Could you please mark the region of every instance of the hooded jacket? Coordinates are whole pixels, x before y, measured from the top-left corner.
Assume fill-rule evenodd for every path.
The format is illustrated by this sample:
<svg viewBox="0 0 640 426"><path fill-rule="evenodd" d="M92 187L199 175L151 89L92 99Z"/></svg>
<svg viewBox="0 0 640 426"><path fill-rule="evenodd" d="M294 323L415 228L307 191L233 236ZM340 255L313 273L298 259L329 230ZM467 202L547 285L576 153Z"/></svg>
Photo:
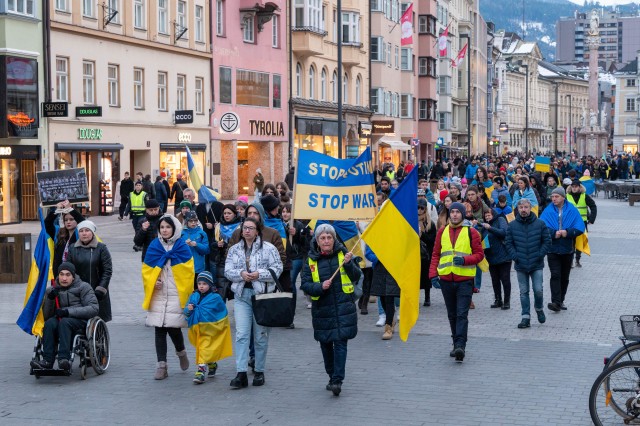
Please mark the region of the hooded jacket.
<svg viewBox="0 0 640 426"><path fill-rule="evenodd" d="M496 207L499 203L498 199L500 195L505 195L505 196L507 200L507 205L511 205L512 204L512 200L511 195L509 192L507 185L503 185L502 188L496 189L491 193L492 203L492 207Z"/></svg>
<svg viewBox="0 0 640 426"><path fill-rule="evenodd" d="M81 280L78 274L76 274L72 283L69 287L61 287L56 279L56 284L60 290L57 297L60 309L67 309L69 313L69 317L78 319L87 320L97 315L99 310L97 299L94 292L89 284ZM48 294L52 291L52 287L48 287L45 298L44 297L43 311L44 319L46 320L54 316L57 307L55 301L48 298Z"/></svg>
<svg viewBox="0 0 640 426"><path fill-rule="evenodd" d="M490 227L487 232L489 247L485 249L485 256L489 265L496 265L512 261L511 258L504 244L508 227L507 220L503 217L499 216L495 210L492 210L493 218L489 223Z"/></svg>
<svg viewBox="0 0 640 426"><path fill-rule="evenodd" d="M510 258L514 260L515 271L529 273L544 268L544 259L551 245L551 239L546 225L543 221L539 220L533 212L525 218L516 212L514 221L510 222L507 232L505 241L506 249L509 254Z"/></svg>
<svg viewBox="0 0 640 426"><path fill-rule="evenodd" d="M332 254L322 254L314 238L311 244L309 258L317 262L318 273L320 282L314 283L308 261L303 264L301 283L301 289L310 296L316 296L320 299L312 301L312 320L315 340L321 343L326 343L354 338L357 334L357 312L353 293L348 294L343 292L340 274L336 273L328 290L322 290L322 282L330 278L339 267L337 252L347 253L346 248L335 239ZM361 272L354 259L344 264L345 271L353 284L359 281Z"/></svg>
<svg viewBox="0 0 640 426"><path fill-rule="evenodd" d="M205 255L209 254L210 250L209 245L209 241L207 235L199 225L194 228L190 228L187 226L182 229L181 239L186 241L188 239L197 243L195 247L190 246L194 261L194 268L196 275L205 270Z"/></svg>

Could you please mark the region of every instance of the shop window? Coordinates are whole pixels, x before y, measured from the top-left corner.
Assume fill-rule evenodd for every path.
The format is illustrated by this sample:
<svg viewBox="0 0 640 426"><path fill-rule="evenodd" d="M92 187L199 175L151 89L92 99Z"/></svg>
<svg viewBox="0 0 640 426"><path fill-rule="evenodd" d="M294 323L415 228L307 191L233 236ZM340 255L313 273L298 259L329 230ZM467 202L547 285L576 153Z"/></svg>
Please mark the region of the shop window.
<svg viewBox="0 0 640 426"><path fill-rule="evenodd" d="M184 149L178 151L169 149L164 149L161 147L159 156L160 160L160 170L166 172L168 176L167 179L171 187L176 180L177 173L181 174L189 187L193 187L192 181L189 177L187 155ZM201 180L205 175L205 150L197 150L192 147L191 150L192 157ZM206 184L203 180L202 184Z"/></svg>
<svg viewBox="0 0 640 426"><path fill-rule="evenodd" d="M0 164L0 223L14 223L19 221L19 215L18 183L19 173L17 159L1 159Z"/></svg>
<svg viewBox="0 0 640 426"><path fill-rule="evenodd" d="M232 104L232 75L231 68L225 67L219 67L219 83L220 99L220 103L225 104Z"/></svg>
<svg viewBox="0 0 640 426"><path fill-rule="evenodd" d="M38 118L39 107L38 88L38 76L37 61L33 59L6 56L3 61L6 86L5 104L0 108L5 110L7 119L6 126L0 126L3 130L1 137L37 138L39 125Z"/></svg>
<svg viewBox="0 0 640 426"><path fill-rule="evenodd" d="M239 105L245 105L265 107L269 107L269 74L265 73L243 70L236 70L236 103Z"/></svg>

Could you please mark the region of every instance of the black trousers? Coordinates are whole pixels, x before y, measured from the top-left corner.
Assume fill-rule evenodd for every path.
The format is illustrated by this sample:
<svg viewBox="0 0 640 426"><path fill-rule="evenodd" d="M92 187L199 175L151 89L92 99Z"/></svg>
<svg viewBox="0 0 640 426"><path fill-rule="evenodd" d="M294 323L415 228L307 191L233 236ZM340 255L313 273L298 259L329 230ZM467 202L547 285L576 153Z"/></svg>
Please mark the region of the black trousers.
<svg viewBox="0 0 640 426"><path fill-rule="evenodd" d="M70 353L74 335L83 331L88 321L80 319L67 317L63 318L51 317L44 323L43 340L43 357L45 361L53 362L55 357L56 350L57 348L58 359L70 359Z"/></svg>
<svg viewBox="0 0 640 426"><path fill-rule="evenodd" d="M553 303L560 305L564 302L569 283L569 279L573 258L573 253L565 254L557 254L549 253L547 256L548 265L551 273L550 284L551 295Z"/></svg>
<svg viewBox="0 0 640 426"><path fill-rule="evenodd" d="M396 296L380 296L381 303L386 316L386 320L385 325L392 325L393 323L395 312L395 300Z"/></svg>
<svg viewBox="0 0 640 426"><path fill-rule="evenodd" d="M155 343L158 362L167 361L167 333L175 346L176 353L185 349L183 334L181 328L159 327L155 327Z"/></svg>
<svg viewBox="0 0 640 426"><path fill-rule="evenodd" d="M510 303L511 285L510 277L511 265L511 261L489 266L489 270L495 297L496 300L502 300L506 303ZM502 290L504 293L504 300L502 297Z"/></svg>
<svg viewBox="0 0 640 426"><path fill-rule="evenodd" d="M362 268L363 278L363 293L362 297L358 301L358 308L362 309L367 307L369 302L371 288L373 273L373 268L369 267L364 267L366 268Z"/></svg>
<svg viewBox="0 0 640 426"><path fill-rule="evenodd" d="M119 208L119 217L122 218L127 204L128 204L129 201L129 197L121 197L121 200Z"/></svg>

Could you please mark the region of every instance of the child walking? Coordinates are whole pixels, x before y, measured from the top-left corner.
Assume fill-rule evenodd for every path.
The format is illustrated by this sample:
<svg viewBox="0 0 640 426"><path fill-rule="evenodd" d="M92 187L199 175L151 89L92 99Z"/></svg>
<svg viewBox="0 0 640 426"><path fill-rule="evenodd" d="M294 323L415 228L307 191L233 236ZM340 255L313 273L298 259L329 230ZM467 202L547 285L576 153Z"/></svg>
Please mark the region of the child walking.
<svg viewBox="0 0 640 426"><path fill-rule="evenodd" d="M211 273L203 270L197 277L197 289L191 296L184 310L189 326L189 340L196 350L196 356L197 370L192 381L197 384L205 383L205 377L214 378L217 368L217 361L232 355L232 341L227 309L220 295L213 291L214 282Z"/></svg>

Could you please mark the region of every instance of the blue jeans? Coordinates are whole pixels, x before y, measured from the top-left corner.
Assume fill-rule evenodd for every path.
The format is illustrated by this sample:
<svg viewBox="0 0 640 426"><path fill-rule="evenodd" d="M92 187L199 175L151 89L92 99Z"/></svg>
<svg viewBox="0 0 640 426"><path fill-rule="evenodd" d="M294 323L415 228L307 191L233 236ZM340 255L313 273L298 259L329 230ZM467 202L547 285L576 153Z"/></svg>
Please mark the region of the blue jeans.
<svg viewBox="0 0 640 426"><path fill-rule="evenodd" d="M480 289L482 284L482 275L483 273L480 267L476 267L476 275L474 281L474 287L478 289Z"/></svg>
<svg viewBox="0 0 640 426"><path fill-rule="evenodd" d="M472 296L474 283L473 279L461 282L448 281L440 279L441 289L447 310L447 313L450 325L454 347L466 348L468 325L468 313Z"/></svg>
<svg viewBox="0 0 640 426"><path fill-rule="evenodd" d="M324 343L320 343L322 353L325 367L325 370L329 376L332 383L342 383L345 377L345 373L347 354L347 340L338 340L332 342Z"/></svg>
<svg viewBox="0 0 640 426"><path fill-rule="evenodd" d="M517 275L520 291L520 299L522 310L522 318L526 319L530 319L530 297L529 293L530 289L529 282L530 278L533 289L534 297L534 307L536 311L543 311L543 270L539 269L529 273L517 271Z"/></svg>
<svg viewBox="0 0 640 426"><path fill-rule="evenodd" d="M253 335L256 355L255 358L255 372L264 372L268 347L268 341L270 328L261 326L256 323L253 315L251 300L251 296L255 294L253 289L244 288L241 295L235 294L234 303L234 316L236 324L236 368L237 372L247 372L249 355L249 342L253 325Z"/></svg>
<svg viewBox="0 0 640 426"><path fill-rule="evenodd" d="M292 264L290 273L292 293L293 293L294 297L297 293L296 285L296 281L303 267L303 259L295 259L291 261Z"/></svg>

